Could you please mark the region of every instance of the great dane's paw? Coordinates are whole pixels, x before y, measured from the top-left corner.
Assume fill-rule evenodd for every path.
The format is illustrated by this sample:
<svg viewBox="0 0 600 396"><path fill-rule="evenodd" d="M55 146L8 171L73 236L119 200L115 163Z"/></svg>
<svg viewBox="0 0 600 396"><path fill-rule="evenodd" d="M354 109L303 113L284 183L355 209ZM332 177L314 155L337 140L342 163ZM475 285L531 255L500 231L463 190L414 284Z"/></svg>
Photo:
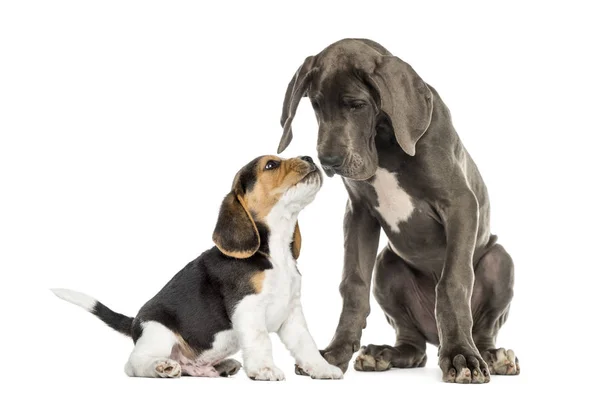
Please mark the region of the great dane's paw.
<svg viewBox="0 0 600 396"><path fill-rule="evenodd" d="M344 342L335 342L329 345L326 349L321 351L321 355L331 364L340 368L342 372L346 372L350 361L354 353L358 351L360 345L359 341L346 341Z"/></svg>
<svg viewBox="0 0 600 396"><path fill-rule="evenodd" d="M376 345L369 345L361 348L357 357L356 358L354 365L355 370L360 371L385 371L390 369L392 356L391 351L391 347L384 345L380 346Z"/></svg>
<svg viewBox="0 0 600 396"><path fill-rule="evenodd" d="M362 347L355 361L354 368L358 371L385 371L393 367L402 368L407 368L424 367L426 363L427 359L426 353L410 345L401 345L397 347L393 347L388 345L369 345L366 347Z"/></svg>
<svg viewBox="0 0 600 396"><path fill-rule="evenodd" d="M180 377L182 372L181 367L179 363L171 359L162 359L155 362L154 370L158 377L165 378L176 378Z"/></svg>
<svg viewBox="0 0 600 396"><path fill-rule="evenodd" d="M490 374L487 365L477 351L464 348L448 352L440 351L439 356L439 365L442 371L442 378L444 382L467 384L474 383L472 384L486 383L490 381Z"/></svg>
<svg viewBox="0 0 600 396"><path fill-rule="evenodd" d="M256 369L247 370L247 374L250 379L260 381L284 381L285 377L284 373L278 368L274 366L270 367L264 367Z"/></svg>
<svg viewBox="0 0 600 396"><path fill-rule="evenodd" d="M232 376L236 374L242 367L241 363L234 359L225 359L219 363L214 366L215 370L217 371L220 376L225 377Z"/></svg>
<svg viewBox="0 0 600 396"><path fill-rule="evenodd" d="M498 349L491 349L483 352L482 354L489 367L491 375L520 375L520 368L519 361L513 350L502 348Z"/></svg>

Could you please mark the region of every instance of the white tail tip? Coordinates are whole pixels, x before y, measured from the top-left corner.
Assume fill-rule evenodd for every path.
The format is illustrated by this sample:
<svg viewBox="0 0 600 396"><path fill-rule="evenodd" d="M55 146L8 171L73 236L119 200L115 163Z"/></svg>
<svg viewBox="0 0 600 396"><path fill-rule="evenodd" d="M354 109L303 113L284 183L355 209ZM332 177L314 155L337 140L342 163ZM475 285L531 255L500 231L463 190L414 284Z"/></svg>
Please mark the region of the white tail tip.
<svg viewBox="0 0 600 396"><path fill-rule="evenodd" d="M58 297L66 301L70 302L83 308L90 312L93 310L97 302L94 298L82 293L67 289L55 288L50 290Z"/></svg>

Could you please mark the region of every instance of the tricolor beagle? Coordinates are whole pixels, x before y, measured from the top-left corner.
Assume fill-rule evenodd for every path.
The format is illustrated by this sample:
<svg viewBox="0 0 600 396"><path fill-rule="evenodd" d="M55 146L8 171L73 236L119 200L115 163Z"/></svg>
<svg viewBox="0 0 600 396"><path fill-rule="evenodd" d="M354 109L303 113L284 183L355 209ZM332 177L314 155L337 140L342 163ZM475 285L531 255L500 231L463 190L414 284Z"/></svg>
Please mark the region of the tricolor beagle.
<svg viewBox="0 0 600 396"><path fill-rule="evenodd" d="M113 329L133 338L135 345L124 371L130 376L153 377L177 377L181 375L215 377L233 375L240 369L240 363L228 357L241 349L244 368L249 378L260 380L284 380L284 373L274 365L269 332L276 332L295 359L297 366L313 378L326 379L342 379L342 371L323 360L307 328L300 301L301 277L296 267L296 260L300 252L301 238L297 220L299 212L313 200L322 183L321 173L310 157L283 159L273 156L262 156L253 160L237 173L230 193L224 198L213 235L215 245L186 266L168 282L160 292L143 306L134 319L114 312L93 298L78 292L62 289L52 289L58 297L81 306L98 317Z"/></svg>

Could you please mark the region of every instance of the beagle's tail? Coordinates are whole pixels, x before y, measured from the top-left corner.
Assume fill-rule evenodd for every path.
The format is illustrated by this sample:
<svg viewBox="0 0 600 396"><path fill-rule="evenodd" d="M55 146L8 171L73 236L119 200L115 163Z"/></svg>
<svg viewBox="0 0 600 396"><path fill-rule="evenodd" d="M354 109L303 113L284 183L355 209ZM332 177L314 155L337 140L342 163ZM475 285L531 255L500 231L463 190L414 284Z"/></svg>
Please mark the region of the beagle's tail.
<svg viewBox="0 0 600 396"><path fill-rule="evenodd" d="M52 292L58 297L66 301L70 302L83 308L96 316L113 329L127 336L131 337L133 318L113 311L92 297L79 292L67 289L51 289Z"/></svg>

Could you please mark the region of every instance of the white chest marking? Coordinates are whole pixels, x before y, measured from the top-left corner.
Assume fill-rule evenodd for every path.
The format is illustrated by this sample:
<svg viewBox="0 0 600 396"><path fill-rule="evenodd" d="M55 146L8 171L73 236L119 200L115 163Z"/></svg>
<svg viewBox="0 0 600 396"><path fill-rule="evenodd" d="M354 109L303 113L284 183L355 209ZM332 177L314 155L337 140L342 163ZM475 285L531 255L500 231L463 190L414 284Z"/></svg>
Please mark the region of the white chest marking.
<svg viewBox="0 0 600 396"><path fill-rule="evenodd" d="M269 241L269 250L270 260L273 266L273 270L267 270L263 286L263 290L266 306L266 320L269 331L276 331L288 316L293 299L300 298L300 286L301 278L296 266L296 262L292 255L290 246L292 242L293 232L297 219L297 213L289 213L288 206L282 202L274 206L266 220L270 230Z"/></svg>
<svg viewBox="0 0 600 396"><path fill-rule="evenodd" d="M399 232L399 223L408 220L414 209L414 206L409 195L401 188L394 173L382 168L378 168L371 183L374 188L377 195L378 204L375 208L379 213L384 221L388 224L392 231Z"/></svg>
<svg viewBox="0 0 600 396"><path fill-rule="evenodd" d="M281 264L271 260L274 266L274 270L268 270L264 281L263 290L269 294L265 296L267 329L270 331L277 331L289 315L292 303L295 299L300 298L300 276L295 267L281 268Z"/></svg>

